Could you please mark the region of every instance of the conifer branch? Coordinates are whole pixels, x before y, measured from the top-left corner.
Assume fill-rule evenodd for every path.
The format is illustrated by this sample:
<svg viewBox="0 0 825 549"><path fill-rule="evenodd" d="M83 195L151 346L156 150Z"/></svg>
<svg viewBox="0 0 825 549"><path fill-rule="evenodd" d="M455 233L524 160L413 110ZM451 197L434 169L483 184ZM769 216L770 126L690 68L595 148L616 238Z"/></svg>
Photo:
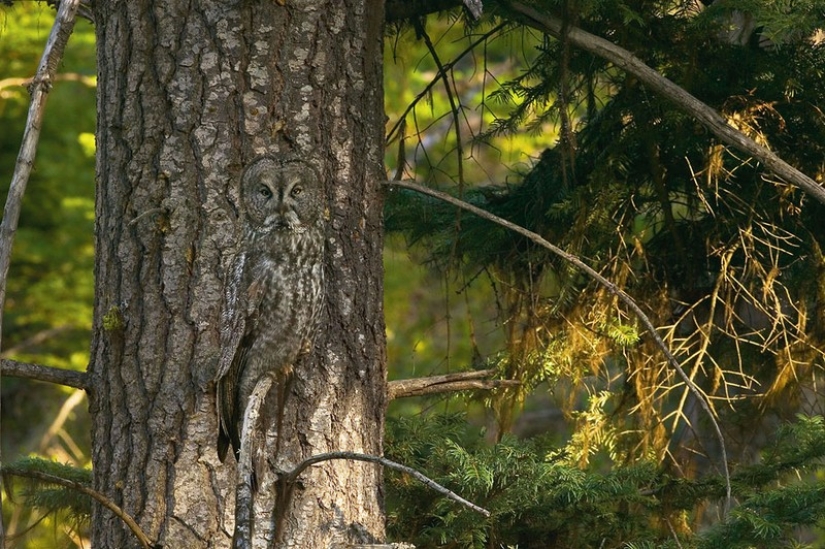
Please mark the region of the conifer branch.
<svg viewBox="0 0 825 549"><path fill-rule="evenodd" d="M83 483L71 480L33 469L5 465L2 469L2 474L37 480L50 484L62 486L79 492L90 497L108 509L116 516L122 520L133 533L145 549L156 547L142 530L135 520L107 497Z"/></svg>
<svg viewBox="0 0 825 549"><path fill-rule="evenodd" d="M504 380L488 379L498 372L494 369L463 372L417 378L397 380L388 382L388 400L433 394L471 390L489 390L507 387L514 387L522 384L516 380Z"/></svg>
<svg viewBox="0 0 825 549"><path fill-rule="evenodd" d="M467 211L519 234L550 251L582 271L622 301L635 315L650 334L656 345L664 354L670 366L674 369L707 414L716 434L719 443L726 488L726 510L731 504L731 484L725 440L708 397L702 392L685 371L657 331L652 322L637 303L623 290L582 261L579 257L556 246L535 233L484 210L445 193L407 181L385 181L386 185L405 188L440 200Z"/></svg>
<svg viewBox="0 0 825 549"><path fill-rule="evenodd" d="M512 2L508 6L521 16L524 24L559 39L563 39L576 46L608 61L623 70L635 76L652 90L669 100L677 107L695 118L724 143L746 153L764 164L768 169L785 182L799 187L820 203L825 204L825 188L815 181L783 160L770 150L758 144L733 127L716 111L650 67L630 52L604 39L571 25L565 26L561 19L518 2Z"/></svg>
<svg viewBox="0 0 825 549"><path fill-rule="evenodd" d="M67 386L88 391L90 388L89 377L87 373L42 365L33 363L20 362L15 360L3 359L0 362L0 372L4 376L8 376L28 379Z"/></svg>
<svg viewBox="0 0 825 549"><path fill-rule="evenodd" d="M311 466L325 461L336 460L352 460L376 463L388 468L408 474L423 484L449 498L487 517L492 516L489 511L478 506L459 496L418 471L409 467L379 456L352 452L339 451L320 454L310 457L301 462L291 471L283 473L281 480L289 484L293 484L305 470Z"/></svg>

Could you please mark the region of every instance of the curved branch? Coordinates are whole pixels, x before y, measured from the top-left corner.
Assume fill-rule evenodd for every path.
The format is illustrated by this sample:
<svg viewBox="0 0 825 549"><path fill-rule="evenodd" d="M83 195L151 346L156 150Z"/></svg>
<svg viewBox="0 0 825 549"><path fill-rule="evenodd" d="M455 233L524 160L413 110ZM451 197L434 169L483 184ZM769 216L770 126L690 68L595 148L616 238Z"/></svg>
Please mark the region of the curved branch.
<svg viewBox="0 0 825 549"><path fill-rule="evenodd" d="M88 391L90 388L89 377L87 373L59 368L51 367L33 363L27 363L3 358L0 362L0 372L3 376L7 376L23 378L50 383L58 384Z"/></svg>
<svg viewBox="0 0 825 549"><path fill-rule="evenodd" d="M19 468L12 466L2 467L2 474L39 480L48 483L66 487L84 494L92 498L111 511L114 515L123 520L145 549L149 549L156 547L145 534L135 520L118 506L104 495L80 482L73 481L54 475L37 471Z"/></svg>
<svg viewBox="0 0 825 549"><path fill-rule="evenodd" d="M491 516L490 512L470 502L432 480L416 470L409 467L379 456L352 452L339 451L320 454L310 457L301 462L291 471L283 473L282 480L288 483L293 483L305 470L311 466L325 461L336 460L352 460L376 463L388 468L397 470L410 475L430 488L455 501L487 517Z"/></svg>
<svg viewBox="0 0 825 549"><path fill-rule="evenodd" d="M760 161L772 172L786 182L799 187L819 202L825 205L825 188L803 173L787 163L770 150L758 144L728 124L721 115L685 90L657 72L631 53L609 41L572 26L565 27L561 20L519 2L511 2L509 7L522 16L524 24L561 40L562 36L572 44L604 59L635 76L652 90L674 103L676 106L695 118L724 143L750 155Z"/></svg>
<svg viewBox="0 0 825 549"><path fill-rule="evenodd" d="M539 235L482 209L442 192L407 181L386 181L385 185L401 187L421 193L458 207L519 234L550 251L578 268L622 301L632 311L652 337L657 347L662 351L671 367L674 369L707 414L713 426L719 443L726 486L727 503L726 508L731 504L731 486L725 441L708 398L696 385L684 370L681 365L657 331L651 320L631 297L615 284L603 276L576 256L567 252L551 243Z"/></svg>

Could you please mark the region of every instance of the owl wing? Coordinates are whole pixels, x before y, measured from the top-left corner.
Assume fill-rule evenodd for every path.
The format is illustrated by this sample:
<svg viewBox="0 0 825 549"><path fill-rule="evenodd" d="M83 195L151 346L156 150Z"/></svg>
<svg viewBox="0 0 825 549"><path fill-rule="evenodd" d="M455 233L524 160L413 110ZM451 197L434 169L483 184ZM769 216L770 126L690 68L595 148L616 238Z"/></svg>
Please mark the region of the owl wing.
<svg viewBox="0 0 825 549"><path fill-rule="evenodd" d="M261 273L247 285L249 267L245 253L239 253L232 262L224 294L224 305L222 313L221 352L216 378L217 386L217 396L216 403L219 430L218 437L218 452L220 460L224 461L230 443L237 450L241 444L237 424L244 411L236 410L240 396L237 393L245 361L245 357L251 344L251 332L270 278L268 272Z"/></svg>
<svg viewBox="0 0 825 549"><path fill-rule="evenodd" d="M220 356L216 377L216 408L218 419L218 453L220 461L224 461L227 451L236 429L233 423L233 418L242 357L237 356L241 348L241 341L246 331L247 317L247 307L244 298L243 284L246 264L246 253L239 253L232 260L225 282L223 307L221 315Z"/></svg>

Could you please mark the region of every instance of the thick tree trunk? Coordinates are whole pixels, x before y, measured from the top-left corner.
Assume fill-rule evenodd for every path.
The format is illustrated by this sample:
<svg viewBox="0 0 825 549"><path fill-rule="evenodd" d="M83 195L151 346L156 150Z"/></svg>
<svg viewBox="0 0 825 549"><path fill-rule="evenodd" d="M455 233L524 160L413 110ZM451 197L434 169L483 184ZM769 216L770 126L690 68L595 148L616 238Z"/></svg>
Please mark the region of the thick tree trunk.
<svg viewBox="0 0 825 549"><path fill-rule="evenodd" d="M298 153L318 165L327 183L326 306L313 354L298 366L285 416L278 465L286 468L311 455L336 449L381 454L385 391L380 180L382 175L383 127L381 56L383 4L366 0L313 0L259 1L109 0L96 3L99 65L96 306L91 368L92 390L94 486L134 516L151 539L168 548L228 547L233 529L235 470L231 457L223 465L217 459L213 380L218 356L223 271L237 239L238 178L243 165L261 153ZM384 540L380 471L372 464L336 461L309 468L286 501L278 547L315 548ZM93 547L134 547L138 544L119 519L97 506L93 518ZM267 491L272 479L264 479L256 511L255 548L274 535Z"/></svg>

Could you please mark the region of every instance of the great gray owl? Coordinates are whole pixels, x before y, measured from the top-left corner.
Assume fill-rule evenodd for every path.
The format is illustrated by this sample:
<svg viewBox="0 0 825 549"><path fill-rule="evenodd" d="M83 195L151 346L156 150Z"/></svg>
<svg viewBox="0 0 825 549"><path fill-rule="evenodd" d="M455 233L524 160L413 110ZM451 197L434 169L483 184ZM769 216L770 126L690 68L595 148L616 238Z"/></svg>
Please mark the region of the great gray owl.
<svg viewBox="0 0 825 549"><path fill-rule="evenodd" d="M231 262L227 278L222 312L221 351L217 377L217 404L219 419L218 454L223 462L230 443L237 458L241 443L242 422L249 398L258 381L266 374L274 375L279 398L279 415L283 412L287 380L291 375L293 363L301 352L310 347L323 297L323 187L316 170L300 159L263 156L254 160L242 173L240 191L242 235L239 247Z"/></svg>

